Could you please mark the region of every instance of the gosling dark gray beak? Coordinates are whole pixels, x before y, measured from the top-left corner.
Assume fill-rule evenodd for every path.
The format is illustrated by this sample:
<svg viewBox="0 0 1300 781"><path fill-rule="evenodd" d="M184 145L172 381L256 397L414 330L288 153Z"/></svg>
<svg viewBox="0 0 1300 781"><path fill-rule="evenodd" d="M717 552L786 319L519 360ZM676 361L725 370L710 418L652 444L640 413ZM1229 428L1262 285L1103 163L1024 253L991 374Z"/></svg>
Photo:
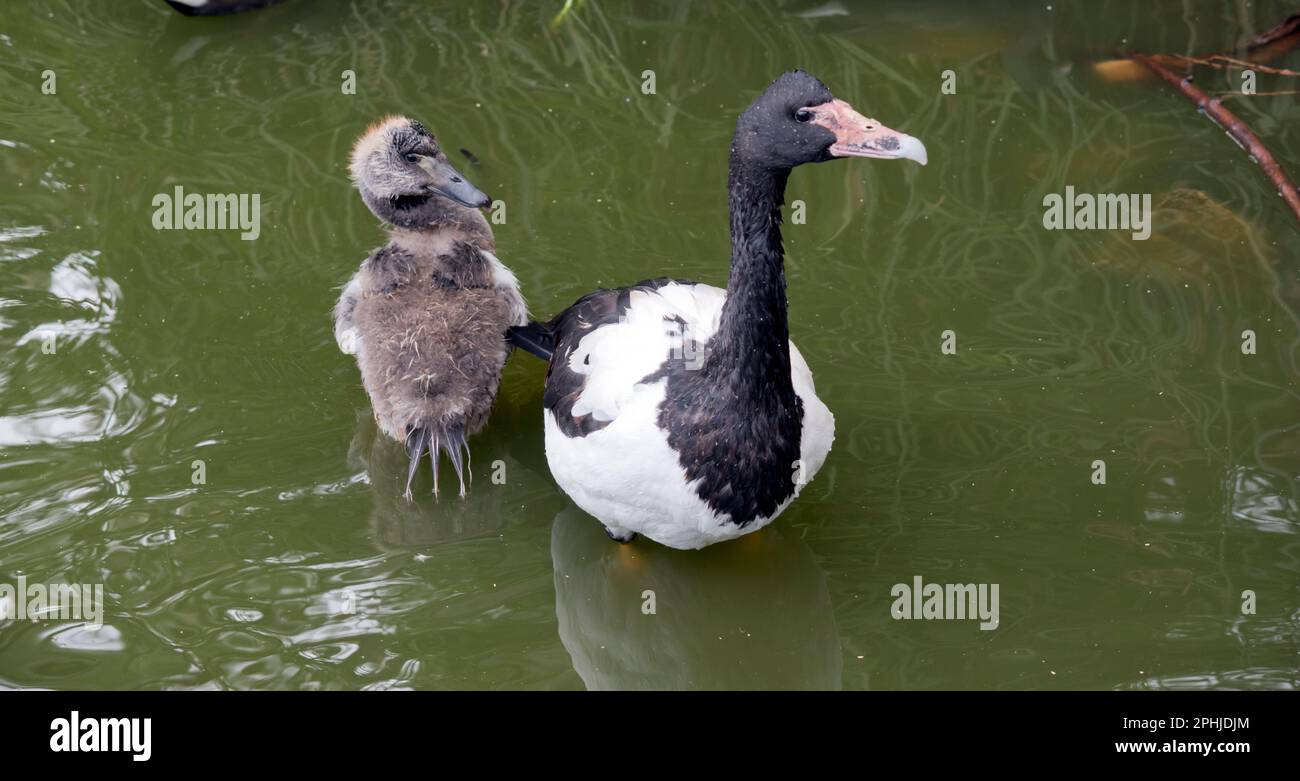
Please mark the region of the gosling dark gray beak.
<svg viewBox="0 0 1300 781"><path fill-rule="evenodd" d="M487 195L476 187L462 174L448 162L438 160L432 157L422 156L417 164L430 176L430 182L426 185L430 192L440 195L464 206L472 208L481 208L490 204L491 200Z"/></svg>

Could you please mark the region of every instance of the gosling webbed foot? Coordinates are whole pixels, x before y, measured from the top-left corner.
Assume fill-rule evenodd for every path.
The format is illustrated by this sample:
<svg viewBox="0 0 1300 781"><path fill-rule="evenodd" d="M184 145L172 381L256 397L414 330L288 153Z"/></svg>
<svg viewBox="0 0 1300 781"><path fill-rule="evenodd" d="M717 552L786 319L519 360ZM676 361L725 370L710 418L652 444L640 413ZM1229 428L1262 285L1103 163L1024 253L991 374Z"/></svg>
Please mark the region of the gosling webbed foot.
<svg viewBox="0 0 1300 781"><path fill-rule="evenodd" d="M429 450L433 483L432 493L436 501L439 497L439 439L437 435L433 435Z"/></svg>
<svg viewBox="0 0 1300 781"><path fill-rule="evenodd" d="M431 433L427 427L417 427L408 430L406 444L409 459L408 470L408 475L405 487L404 496L409 502L412 498L411 484L423 454L428 447Z"/></svg>
<svg viewBox="0 0 1300 781"><path fill-rule="evenodd" d="M455 424L439 428L427 425L409 426L406 441L409 459L408 472L404 495L407 500L411 499L411 485L423 454L428 452L433 482L432 494L436 500L440 495L439 470L441 454L445 452L457 474L459 485L459 496L463 499L467 494L467 486L472 480L472 474L467 475L469 468L470 453L463 425Z"/></svg>
<svg viewBox="0 0 1300 781"><path fill-rule="evenodd" d="M444 430L439 442L442 450L447 453L449 459L457 475L459 483L459 496L463 499L466 495L465 465L468 459L469 450L463 425L448 425Z"/></svg>

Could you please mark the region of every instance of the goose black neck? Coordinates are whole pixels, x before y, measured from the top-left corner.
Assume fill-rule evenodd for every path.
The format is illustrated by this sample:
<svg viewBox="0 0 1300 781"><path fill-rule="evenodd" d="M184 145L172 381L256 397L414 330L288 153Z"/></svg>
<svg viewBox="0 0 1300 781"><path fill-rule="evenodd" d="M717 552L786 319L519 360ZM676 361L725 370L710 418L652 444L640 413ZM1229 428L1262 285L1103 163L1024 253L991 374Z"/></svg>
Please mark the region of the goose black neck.
<svg viewBox="0 0 1300 781"><path fill-rule="evenodd" d="M732 256L727 299L722 311L719 329L712 340L708 367L726 377L736 395L752 400L755 395L786 397L793 393L791 382L784 257L780 223L789 168L770 168L741 156L733 148L729 168L729 201Z"/></svg>

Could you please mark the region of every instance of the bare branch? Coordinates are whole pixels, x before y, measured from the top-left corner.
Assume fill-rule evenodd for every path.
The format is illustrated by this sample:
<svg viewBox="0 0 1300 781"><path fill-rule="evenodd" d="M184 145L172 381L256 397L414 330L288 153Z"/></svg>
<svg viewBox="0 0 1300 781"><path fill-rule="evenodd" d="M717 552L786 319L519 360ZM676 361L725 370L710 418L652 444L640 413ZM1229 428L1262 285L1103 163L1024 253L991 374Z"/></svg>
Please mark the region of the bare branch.
<svg viewBox="0 0 1300 781"><path fill-rule="evenodd" d="M1180 76L1159 63L1153 57L1139 53L1130 53L1130 57L1146 67L1163 80L1174 86L1202 112L1222 128L1241 146L1249 152L1253 160L1264 170L1296 217L1300 221L1300 193L1259 137L1243 122L1224 106L1218 98L1212 98L1192 83L1192 76Z"/></svg>

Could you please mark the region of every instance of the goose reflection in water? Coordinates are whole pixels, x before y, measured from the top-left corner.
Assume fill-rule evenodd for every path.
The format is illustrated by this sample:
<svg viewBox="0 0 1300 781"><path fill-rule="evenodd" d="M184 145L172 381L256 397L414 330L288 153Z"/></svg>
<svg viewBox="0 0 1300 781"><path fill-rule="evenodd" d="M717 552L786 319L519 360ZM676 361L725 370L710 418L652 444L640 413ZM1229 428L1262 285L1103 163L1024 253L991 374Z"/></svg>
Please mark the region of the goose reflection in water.
<svg viewBox="0 0 1300 781"><path fill-rule="evenodd" d="M505 527L505 491L490 482L491 471L487 464L479 466L473 477L488 484L462 498L445 496L440 500L422 495L413 500L403 498L401 489L407 466L407 454L380 435L372 415L367 410L359 413L357 426L348 453L348 463L352 468L364 470L370 480L373 503L371 525L376 543L382 550L418 548L452 541L497 534ZM493 459L503 459L507 473L518 465L510 458L500 453L489 453Z"/></svg>
<svg viewBox="0 0 1300 781"><path fill-rule="evenodd" d="M842 650L826 580L807 546L788 532L769 527L736 541L699 551L678 551L645 541L613 547L599 526L572 506L555 517L551 543L559 636L584 684L591 690L661 689L841 689Z"/></svg>

